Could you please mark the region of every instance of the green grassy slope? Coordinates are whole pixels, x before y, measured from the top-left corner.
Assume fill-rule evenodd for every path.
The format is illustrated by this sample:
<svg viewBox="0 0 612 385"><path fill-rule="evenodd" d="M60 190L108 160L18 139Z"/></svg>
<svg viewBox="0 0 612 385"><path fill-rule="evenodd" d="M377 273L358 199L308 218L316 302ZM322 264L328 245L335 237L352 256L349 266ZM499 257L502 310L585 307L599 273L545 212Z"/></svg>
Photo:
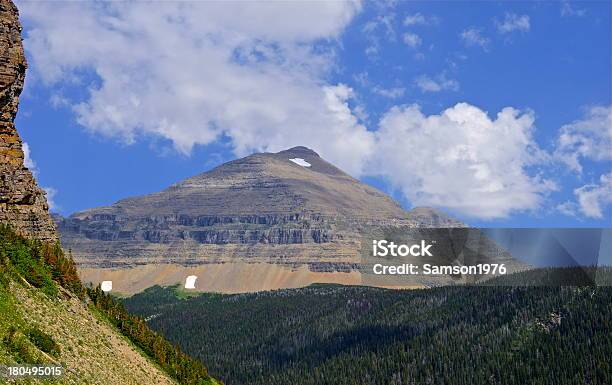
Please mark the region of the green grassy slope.
<svg viewBox="0 0 612 385"><path fill-rule="evenodd" d="M109 297L99 290L83 288L71 259L65 257L58 245L45 245L16 236L7 228L0 225L0 364L6 365L21 364L44 364L63 365L67 374L60 379L46 380L21 379L18 383L113 384L216 384L201 363L194 361L152 331L138 318L129 315Z"/></svg>

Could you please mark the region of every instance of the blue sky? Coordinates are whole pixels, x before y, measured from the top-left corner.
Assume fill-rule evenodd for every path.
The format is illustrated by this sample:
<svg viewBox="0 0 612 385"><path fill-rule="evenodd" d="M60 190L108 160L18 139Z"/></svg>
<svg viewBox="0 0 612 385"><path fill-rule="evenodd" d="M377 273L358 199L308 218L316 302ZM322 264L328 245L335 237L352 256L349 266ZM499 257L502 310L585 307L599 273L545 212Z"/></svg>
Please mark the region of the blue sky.
<svg viewBox="0 0 612 385"><path fill-rule="evenodd" d="M391 194L407 208L420 205L435 206L476 226L541 227L610 226L612 215L611 47L609 2L507 2L267 3L258 7L242 3L53 3L17 1L24 27L24 43L30 66L17 121L41 185L52 189L54 209L65 215L86 208L110 204L124 197L152 192L226 161L258 151L277 151L296 145L307 145L354 176Z"/></svg>

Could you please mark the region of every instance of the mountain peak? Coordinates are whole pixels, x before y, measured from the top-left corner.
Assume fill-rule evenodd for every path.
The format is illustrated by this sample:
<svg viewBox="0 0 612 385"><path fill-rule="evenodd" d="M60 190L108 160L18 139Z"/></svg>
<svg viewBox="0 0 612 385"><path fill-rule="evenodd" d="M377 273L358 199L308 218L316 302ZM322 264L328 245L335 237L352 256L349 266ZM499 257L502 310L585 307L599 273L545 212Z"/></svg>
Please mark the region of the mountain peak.
<svg viewBox="0 0 612 385"><path fill-rule="evenodd" d="M259 153L225 163L205 172L179 182L162 191L142 196L124 199L111 206L73 214L77 218L99 218L116 215L137 218L178 215L192 218L197 222L199 217L210 216L231 222L243 216L283 216L306 213L328 217L340 217L353 220L359 218L383 220L406 219L407 214L399 204L382 192L353 178L322 158L314 151L306 147L300 146L275 153Z"/></svg>
<svg viewBox="0 0 612 385"><path fill-rule="evenodd" d="M312 156L316 157L320 157L318 153L311 149L307 147L303 146L297 146L275 153L278 155L284 155L297 157Z"/></svg>

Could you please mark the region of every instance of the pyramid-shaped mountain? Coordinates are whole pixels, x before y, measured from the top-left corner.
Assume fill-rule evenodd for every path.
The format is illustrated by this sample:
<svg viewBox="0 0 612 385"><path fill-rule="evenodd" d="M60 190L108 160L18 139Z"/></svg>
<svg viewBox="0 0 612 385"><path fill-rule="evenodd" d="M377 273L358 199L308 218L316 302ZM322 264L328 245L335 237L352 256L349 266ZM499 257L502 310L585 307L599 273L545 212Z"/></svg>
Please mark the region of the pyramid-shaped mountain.
<svg viewBox="0 0 612 385"><path fill-rule="evenodd" d="M302 215L336 216L346 218L366 218L378 220L408 220L412 217L396 202L384 193L353 178L320 157L316 152L304 147L297 147L278 153L260 153L226 163L211 170L180 182L160 192L122 200L111 206L84 211L76 214L72 218L85 219L108 215L115 218L176 217L176 221L224 220L246 216L258 217Z"/></svg>
<svg viewBox="0 0 612 385"><path fill-rule="evenodd" d="M394 200L382 192L355 179L320 157L316 152L304 147L296 147L277 153L258 153L223 164L209 171L179 182L160 192L121 200L110 206L86 210L58 220L62 241L65 247L69 248L84 271L98 276L100 267L132 267L154 263L184 266L230 264L264 264L295 268L306 267L306 274L342 272L352 271L358 263L361 238L370 228L383 226L406 227L455 227L463 224L433 209L422 208L406 211Z"/></svg>

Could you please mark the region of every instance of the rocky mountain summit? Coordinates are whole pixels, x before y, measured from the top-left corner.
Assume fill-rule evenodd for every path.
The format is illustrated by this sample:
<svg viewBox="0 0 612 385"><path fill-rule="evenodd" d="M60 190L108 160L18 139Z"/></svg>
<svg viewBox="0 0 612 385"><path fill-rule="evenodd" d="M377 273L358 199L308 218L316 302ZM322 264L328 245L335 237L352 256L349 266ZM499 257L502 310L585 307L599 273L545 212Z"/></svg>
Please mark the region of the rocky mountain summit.
<svg viewBox="0 0 612 385"><path fill-rule="evenodd" d="M57 218L63 245L70 249L82 270L110 267L131 267L150 264L209 265L228 265L243 264L242 268L253 269L257 263L295 269L306 266L306 273L355 272L360 259L359 251L363 236L373 228L388 227L456 227L462 224L433 209L419 208L408 212L386 194L355 179L320 157L316 152L304 147L296 147L277 153L258 153L223 164L211 170L179 182L160 192L121 200L112 205L78 212L67 218Z"/></svg>
<svg viewBox="0 0 612 385"><path fill-rule="evenodd" d="M55 226L48 213L48 206L45 193L37 184L30 170L25 167L24 160L23 144L16 130L14 123L18 108L19 99L23 86L27 65L22 44L21 33L21 26L18 19L18 10L12 2L7 0L1 0L0 5L0 223L9 224L18 232L25 236L47 241L57 241L57 235Z"/></svg>

